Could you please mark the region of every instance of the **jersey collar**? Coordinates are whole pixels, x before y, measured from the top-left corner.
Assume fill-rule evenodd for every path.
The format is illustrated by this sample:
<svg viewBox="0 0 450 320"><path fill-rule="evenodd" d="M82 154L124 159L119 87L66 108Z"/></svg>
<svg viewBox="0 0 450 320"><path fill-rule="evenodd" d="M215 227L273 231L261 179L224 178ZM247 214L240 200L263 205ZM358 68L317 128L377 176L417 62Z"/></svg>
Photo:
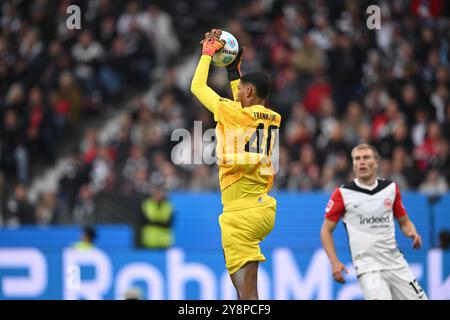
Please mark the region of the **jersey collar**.
<svg viewBox="0 0 450 320"><path fill-rule="evenodd" d="M354 181L356 185L360 188L372 191L373 190L378 187L378 179L376 180L374 184L370 186L362 184L363 183L359 182L357 178L355 178Z"/></svg>

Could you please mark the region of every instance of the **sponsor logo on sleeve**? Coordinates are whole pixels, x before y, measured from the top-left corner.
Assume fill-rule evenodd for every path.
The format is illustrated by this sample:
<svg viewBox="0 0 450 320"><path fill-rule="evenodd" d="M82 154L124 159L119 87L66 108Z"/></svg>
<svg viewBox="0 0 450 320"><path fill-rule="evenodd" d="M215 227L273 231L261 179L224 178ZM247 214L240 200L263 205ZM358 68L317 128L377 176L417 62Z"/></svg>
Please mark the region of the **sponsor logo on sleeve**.
<svg viewBox="0 0 450 320"><path fill-rule="evenodd" d="M334 201L330 199L326 207L325 212L328 213L332 208L334 204Z"/></svg>

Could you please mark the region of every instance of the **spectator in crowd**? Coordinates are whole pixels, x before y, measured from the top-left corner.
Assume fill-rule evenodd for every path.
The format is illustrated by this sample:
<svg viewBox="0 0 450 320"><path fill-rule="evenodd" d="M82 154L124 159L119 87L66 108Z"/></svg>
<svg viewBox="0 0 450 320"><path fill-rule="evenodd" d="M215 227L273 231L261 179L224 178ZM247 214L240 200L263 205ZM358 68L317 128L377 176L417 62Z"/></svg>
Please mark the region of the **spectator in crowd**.
<svg viewBox="0 0 450 320"><path fill-rule="evenodd" d="M140 14L137 18L137 22L139 26L146 34L149 40L150 40L155 44L154 48L156 51L156 65L159 67L154 71L156 77L161 77L162 73L168 65L171 58L179 52L180 48L180 44L174 30L171 16L162 10L157 3L152 3L147 6L145 11Z"/></svg>
<svg viewBox="0 0 450 320"><path fill-rule="evenodd" d="M446 114L446 118L444 124L443 124L445 140L450 141L450 100L447 105Z"/></svg>
<svg viewBox="0 0 450 320"><path fill-rule="evenodd" d="M37 87L33 87L30 91L28 110L28 122L25 129L27 141L29 145L30 155L33 160L39 159L42 155L46 156L48 163L53 164L55 159L54 146L55 133L54 128L54 120L52 111L43 96L41 88Z"/></svg>
<svg viewBox="0 0 450 320"><path fill-rule="evenodd" d="M311 144L302 144L300 151L300 157L299 162L302 167L309 185L306 187L305 185L305 189L310 190L314 190L319 187L320 179L320 169L317 162L316 158L316 154L314 149Z"/></svg>
<svg viewBox="0 0 450 320"><path fill-rule="evenodd" d="M413 149L413 144L409 133L409 129L405 120L399 120L391 131L393 132L386 137L380 140L378 144L380 152L384 157L392 158L393 149L398 146L405 148L408 153L411 153Z"/></svg>
<svg viewBox="0 0 450 320"><path fill-rule="evenodd" d="M370 123L368 117L364 114L360 104L358 101L351 101L347 106L345 115L342 121L343 138L345 145L349 146L358 145L358 133L360 128L362 124Z"/></svg>
<svg viewBox="0 0 450 320"><path fill-rule="evenodd" d="M110 145L115 155L116 160L114 164L116 168L122 168L127 160L132 144L130 136L130 130L125 126L120 127L118 132L111 142Z"/></svg>
<svg viewBox="0 0 450 320"><path fill-rule="evenodd" d="M390 178L396 182L400 189L405 190L411 189L411 186L415 184L410 182L413 180L408 180L408 176L410 177L415 175L412 161L407 152L405 148L401 146L398 146L394 148L392 155L392 170Z"/></svg>
<svg viewBox="0 0 450 320"><path fill-rule="evenodd" d="M305 190L310 190L311 186L309 179L308 179L303 170L303 168L299 162L292 162L290 165L290 174L287 180L286 189L292 191L300 189Z"/></svg>
<svg viewBox="0 0 450 320"><path fill-rule="evenodd" d="M424 142L425 136L427 130L427 126L429 121L428 113L423 109L420 108L415 111L415 117L413 126L411 132L411 137L414 144L414 148L420 146Z"/></svg>
<svg viewBox="0 0 450 320"><path fill-rule="evenodd" d="M334 129L338 124L338 120L335 115L336 109L335 111L335 106L333 100L329 97L322 99L320 109L320 115L318 123L318 133L316 137L315 137L319 150L323 150L329 142L331 134Z"/></svg>
<svg viewBox="0 0 450 320"><path fill-rule="evenodd" d="M408 124L414 123L414 115L415 111L419 109L421 103L419 100L419 96L417 92L417 89L413 83L408 83L403 86L401 94L400 105L400 109L402 113L406 115Z"/></svg>
<svg viewBox="0 0 450 320"><path fill-rule="evenodd" d="M145 167L139 167L134 171L134 175L133 179L125 181L122 188L123 194L128 195L146 195L151 186L149 176L148 169Z"/></svg>
<svg viewBox="0 0 450 320"><path fill-rule="evenodd" d="M95 212L94 193L91 186L87 184L81 186L79 192L78 197L73 210L72 216L72 220L76 223L81 225L84 224L90 224L95 222Z"/></svg>
<svg viewBox="0 0 450 320"><path fill-rule="evenodd" d="M448 185L446 181L444 176L443 176L439 173L438 169L433 168L427 173L425 181L420 185L419 190L421 192L430 195L441 195L445 193L449 190Z"/></svg>
<svg viewBox="0 0 450 320"><path fill-rule="evenodd" d="M55 98L54 104L54 108L56 115L56 121L58 129L61 134L68 125L74 126L78 124L80 120L81 105L82 101L81 91L75 81L74 77L70 71L65 71L60 74L58 87Z"/></svg>
<svg viewBox="0 0 450 320"><path fill-rule="evenodd" d="M369 87L368 91L366 95L363 100L364 100L364 107L370 117L373 118L385 109L387 105L390 100L390 97L386 89L380 84L375 83L373 86Z"/></svg>
<svg viewBox="0 0 450 320"><path fill-rule="evenodd" d="M117 22L117 30L119 34L125 34L131 31L133 22L137 20L140 12L140 5L138 1L130 1L126 6L125 12L120 15Z"/></svg>
<svg viewBox="0 0 450 320"><path fill-rule="evenodd" d="M333 92L338 112L342 114L347 103L353 99L355 94L359 88L362 71L362 67L364 59L361 48L357 47L355 43L352 39L350 33L341 31L337 34L336 45L331 48L328 53L329 69L331 82L335 85Z"/></svg>
<svg viewBox="0 0 450 320"><path fill-rule="evenodd" d="M427 126L427 130L423 141L420 145L415 148L414 153L415 158L417 167L422 173L426 171L435 159L437 151L437 147L441 139L441 129L440 125L436 122L432 122Z"/></svg>
<svg viewBox="0 0 450 320"><path fill-rule="evenodd" d="M36 220L37 224L42 225L48 225L58 223L60 218L61 213L55 193L49 191L42 194L39 198L36 207Z"/></svg>
<svg viewBox="0 0 450 320"><path fill-rule="evenodd" d="M450 184L450 146L448 141L443 139L437 145L435 162L433 164L441 173L445 178L448 184L449 182Z"/></svg>
<svg viewBox="0 0 450 320"><path fill-rule="evenodd" d="M131 58L130 54L126 51L125 40L121 37L115 37L112 41L110 51L106 52L99 70L99 76L102 88L107 96L116 97L120 95L124 83L127 79L127 73L123 71L128 69L128 63Z"/></svg>
<svg viewBox="0 0 450 320"><path fill-rule="evenodd" d="M98 66L104 54L104 49L101 44L97 41L89 30L85 30L80 34L77 42L72 49L72 55L75 61L75 75L82 84L87 95L92 95L94 91L99 89L99 85L97 81L97 76Z"/></svg>
<svg viewBox="0 0 450 320"><path fill-rule="evenodd" d="M145 170L149 168L149 161L145 156L144 151L142 147L138 145L135 145L131 147L129 156L125 163L123 170L123 175L126 179L131 180L135 177L136 171L140 169L145 169Z"/></svg>
<svg viewBox="0 0 450 320"><path fill-rule="evenodd" d="M373 120L372 127L372 134L374 138L379 141L383 139L387 138L393 134L394 129L398 125L400 121L405 121L404 115L400 111L397 102L392 98L387 104L384 111L376 116Z"/></svg>
<svg viewBox="0 0 450 320"><path fill-rule="evenodd" d="M112 170L113 157L110 149L106 146L101 146L99 151L92 163L91 171L91 175L90 179L94 192L98 192L104 188L106 183L109 171Z"/></svg>
<svg viewBox="0 0 450 320"><path fill-rule="evenodd" d="M29 177L28 172L29 160L28 151L25 144L24 123L20 120L19 115L15 110L11 109L5 111L3 122L1 129L2 144L0 145L1 151L0 155L2 168L6 173L17 172L13 177L17 177L18 180L25 183L28 182Z"/></svg>
<svg viewBox="0 0 450 320"><path fill-rule="evenodd" d="M311 76L315 74L322 67L324 63L324 51L319 48L311 36L311 33L306 33L303 37L302 45L293 54L293 66L301 73L305 73Z"/></svg>
<svg viewBox="0 0 450 320"><path fill-rule="evenodd" d="M309 86L306 88L303 101L307 111L313 115L317 115L320 113L323 99L330 97L332 92L332 87L330 83L326 79L324 74L322 70L318 70L315 74L315 77Z"/></svg>
<svg viewBox="0 0 450 320"><path fill-rule="evenodd" d="M312 115L307 112L303 104L299 103L295 105L294 104L290 118L287 121L286 129L285 130L285 134L282 138L289 149L293 153L295 153L296 146L306 143L312 142L316 133L317 121Z"/></svg>
<svg viewBox="0 0 450 320"><path fill-rule="evenodd" d="M71 218L71 214L66 214L69 212L71 213L76 203L79 191L82 185L88 184L90 180L90 172L91 166L86 164L83 162L81 153L75 151L64 164L61 177L59 181L58 190L59 188L59 196L64 206L64 217L63 221L69 222ZM66 218L66 216L70 216Z"/></svg>
<svg viewBox="0 0 450 320"><path fill-rule="evenodd" d="M85 164L91 165L94 160L96 159L99 149L99 145L98 130L95 128L90 128L85 131L83 139L80 144L80 149L82 154L83 160Z"/></svg>
<svg viewBox="0 0 450 320"><path fill-rule="evenodd" d="M17 226L21 225L34 224L36 223L35 208L28 199L27 192L27 187L22 184L18 184L15 188L13 197L7 201L5 215L5 224L8 226Z"/></svg>
<svg viewBox="0 0 450 320"><path fill-rule="evenodd" d="M339 185L335 177L335 171L333 167L331 166L326 166L322 169L321 180L322 190L329 192L331 192L335 189L336 185Z"/></svg>

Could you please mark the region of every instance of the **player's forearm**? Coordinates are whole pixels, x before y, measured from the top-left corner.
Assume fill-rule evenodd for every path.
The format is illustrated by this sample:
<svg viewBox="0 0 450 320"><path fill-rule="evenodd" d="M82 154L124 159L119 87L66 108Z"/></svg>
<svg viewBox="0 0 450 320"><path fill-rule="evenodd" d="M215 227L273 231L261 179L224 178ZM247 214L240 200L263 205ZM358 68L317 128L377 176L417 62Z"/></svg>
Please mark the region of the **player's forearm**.
<svg viewBox="0 0 450 320"><path fill-rule="evenodd" d="M216 104L219 100L220 96L216 93L207 85L207 81L211 59L211 57L207 55L202 55L199 62L197 67L193 78L191 84L191 91L207 109L214 113Z"/></svg>
<svg viewBox="0 0 450 320"><path fill-rule="evenodd" d="M408 219L403 223L400 226L400 228L402 232L405 236L410 237L412 234L416 234L417 232L415 227L413 223Z"/></svg>
<svg viewBox="0 0 450 320"><path fill-rule="evenodd" d="M331 264L333 264L337 262L339 262L339 258L337 256L331 231L324 228L323 227L320 234L322 245L326 253Z"/></svg>
<svg viewBox="0 0 450 320"><path fill-rule="evenodd" d="M234 101L236 101L237 97L238 90L238 86L240 82L240 79L238 79L236 80L230 81L230 84L233 96Z"/></svg>

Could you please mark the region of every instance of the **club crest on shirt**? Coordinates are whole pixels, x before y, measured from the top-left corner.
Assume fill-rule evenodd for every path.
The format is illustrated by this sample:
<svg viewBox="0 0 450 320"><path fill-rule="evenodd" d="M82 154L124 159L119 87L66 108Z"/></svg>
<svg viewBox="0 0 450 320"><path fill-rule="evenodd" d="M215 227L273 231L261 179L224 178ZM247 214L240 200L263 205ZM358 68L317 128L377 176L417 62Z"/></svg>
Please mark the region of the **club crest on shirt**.
<svg viewBox="0 0 450 320"><path fill-rule="evenodd" d="M330 199L326 207L325 212L329 212L333 206L334 205L334 201Z"/></svg>
<svg viewBox="0 0 450 320"><path fill-rule="evenodd" d="M384 201L384 205L387 210L390 210L392 207L392 201L388 198L387 197Z"/></svg>

